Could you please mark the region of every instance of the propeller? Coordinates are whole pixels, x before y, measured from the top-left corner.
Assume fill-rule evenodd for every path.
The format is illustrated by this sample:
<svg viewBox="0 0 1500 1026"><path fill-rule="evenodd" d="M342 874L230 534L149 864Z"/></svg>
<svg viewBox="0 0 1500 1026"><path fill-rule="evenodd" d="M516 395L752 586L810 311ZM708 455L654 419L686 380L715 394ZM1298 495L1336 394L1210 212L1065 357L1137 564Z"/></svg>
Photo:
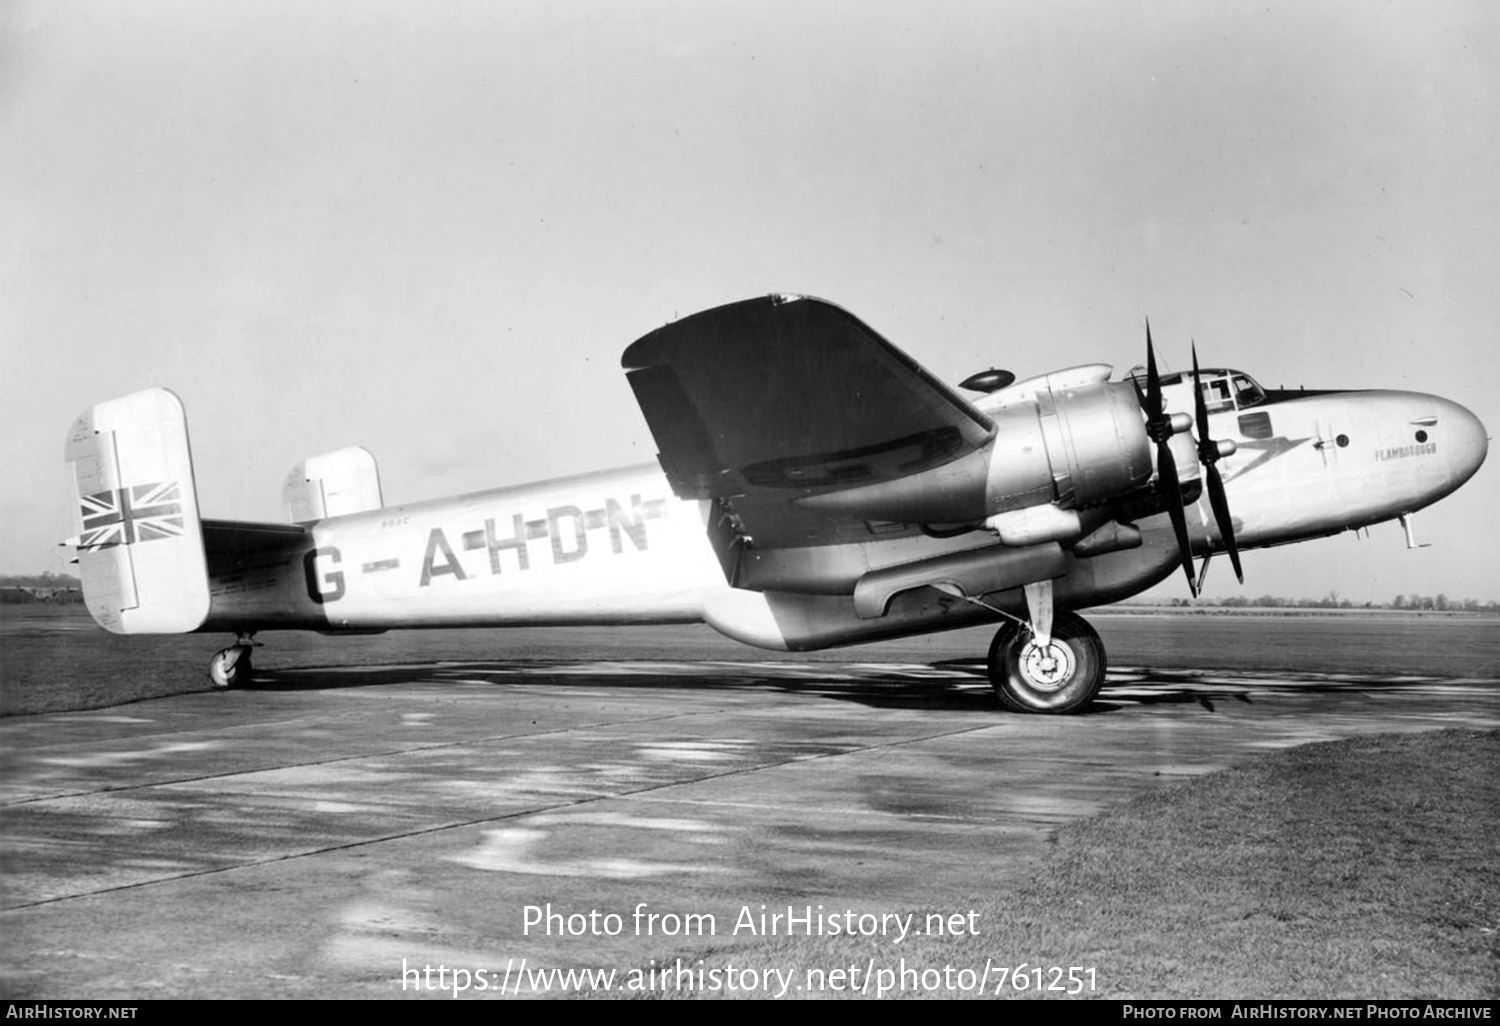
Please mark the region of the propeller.
<svg viewBox="0 0 1500 1026"><path fill-rule="evenodd" d="M1216 465L1220 458L1233 452L1232 443L1221 443L1209 437L1207 407L1201 387L1195 342L1192 351L1195 404L1199 459L1206 471L1207 485L1212 512L1238 581L1243 585L1244 579L1223 481ZM1221 444L1231 445L1229 452L1221 452Z"/></svg>
<svg viewBox="0 0 1500 1026"><path fill-rule="evenodd" d="M1169 445L1170 439L1176 430L1172 417L1163 409L1160 377L1157 368L1149 323L1147 319L1147 391L1142 395L1138 379L1133 379L1139 402L1146 417L1146 434L1157 446L1158 487L1165 500L1178 544L1181 561L1191 594L1196 598L1197 592L1193 570L1193 559L1187 528L1182 491L1175 460Z"/></svg>

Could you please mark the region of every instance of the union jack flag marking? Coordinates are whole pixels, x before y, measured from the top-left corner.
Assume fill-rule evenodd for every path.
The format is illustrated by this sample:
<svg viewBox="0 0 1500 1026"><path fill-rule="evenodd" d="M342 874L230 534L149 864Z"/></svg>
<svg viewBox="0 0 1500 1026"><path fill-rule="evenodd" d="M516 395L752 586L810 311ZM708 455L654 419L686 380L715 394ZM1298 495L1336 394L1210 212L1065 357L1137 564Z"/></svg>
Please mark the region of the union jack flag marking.
<svg viewBox="0 0 1500 1026"><path fill-rule="evenodd" d="M89 495L81 499L82 530L79 540L79 549L93 549L180 536L184 534L184 520L178 482L131 486Z"/></svg>

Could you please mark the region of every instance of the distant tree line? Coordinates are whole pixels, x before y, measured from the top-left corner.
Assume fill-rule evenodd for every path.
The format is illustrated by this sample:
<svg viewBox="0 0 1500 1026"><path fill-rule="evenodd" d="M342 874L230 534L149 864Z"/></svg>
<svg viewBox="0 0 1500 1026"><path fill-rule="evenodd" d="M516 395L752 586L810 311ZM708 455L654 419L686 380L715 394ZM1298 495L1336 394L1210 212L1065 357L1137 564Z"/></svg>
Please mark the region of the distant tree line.
<svg viewBox="0 0 1500 1026"><path fill-rule="evenodd" d="M63 603L61 604L82 603L83 599L80 580L70 575L46 572L38 575L0 575L0 604Z"/></svg>
<svg viewBox="0 0 1500 1026"><path fill-rule="evenodd" d="M49 571L35 575L0 574L0 586L17 587L81 588L80 578L67 574L54 574Z"/></svg>
<svg viewBox="0 0 1500 1026"><path fill-rule="evenodd" d="M1386 609L1404 611L1450 611L1500 613L1500 601L1469 598L1451 598L1442 592L1436 595L1398 594L1388 603L1365 602L1357 603L1341 597L1337 591L1330 591L1324 597L1316 599L1263 595L1253 598L1242 596L1224 598L1174 599L1172 605L1226 608L1299 608L1322 609Z"/></svg>

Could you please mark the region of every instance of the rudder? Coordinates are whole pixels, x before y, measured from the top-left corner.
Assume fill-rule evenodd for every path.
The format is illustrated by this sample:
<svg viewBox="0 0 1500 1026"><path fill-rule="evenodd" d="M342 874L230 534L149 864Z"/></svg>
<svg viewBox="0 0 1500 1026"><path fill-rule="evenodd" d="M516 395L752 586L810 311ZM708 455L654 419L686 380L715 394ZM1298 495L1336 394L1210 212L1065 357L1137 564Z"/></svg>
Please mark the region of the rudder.
<svg viewBox="0 0 1500 1026"><path fill-rule="evenodd" d="M150 389L96 405L75 420L65 446L65 460L72 467L74 536L66 543L76 547L86 606L100 626L118 634L191 632L202 624L210 609L209 581L184 411L180 398L166 389Z"/></svg>

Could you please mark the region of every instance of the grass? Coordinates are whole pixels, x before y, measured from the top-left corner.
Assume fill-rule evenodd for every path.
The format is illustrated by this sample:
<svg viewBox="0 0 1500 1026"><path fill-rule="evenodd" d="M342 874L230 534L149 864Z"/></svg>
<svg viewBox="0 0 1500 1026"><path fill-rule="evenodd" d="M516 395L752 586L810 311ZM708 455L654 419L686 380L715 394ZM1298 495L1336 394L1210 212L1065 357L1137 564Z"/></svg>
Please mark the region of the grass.
<svg viewBox="0 0 1500 1026"><path fill-rule="evenodd" d="M99 629L80 607L56 607L45 612L31 612L28 606L5 610L0 650L0 715L19 715L99 708L154 697L198 691L207 687L207 663L219 639L190 635L123 637Z"/></svg>
<svg viewBox="0 0 1500 1026"><path fill-rule="evenodd" d="M1015 965L1096 967L1099 997L1119 999L1500 999L1500 831L1500 732L1452 730L1414 735L1380 735L1299 747L1131 801L1106 815L1060 828L1051 855L1029 886L979 906L980 934L971 938L918 937L894 949L889 943L825 938L782 938L709 961L787 965L801 981L807 969L854 964L945 966ZM1006 988L1007 997L1039 996Z"/></svg>

